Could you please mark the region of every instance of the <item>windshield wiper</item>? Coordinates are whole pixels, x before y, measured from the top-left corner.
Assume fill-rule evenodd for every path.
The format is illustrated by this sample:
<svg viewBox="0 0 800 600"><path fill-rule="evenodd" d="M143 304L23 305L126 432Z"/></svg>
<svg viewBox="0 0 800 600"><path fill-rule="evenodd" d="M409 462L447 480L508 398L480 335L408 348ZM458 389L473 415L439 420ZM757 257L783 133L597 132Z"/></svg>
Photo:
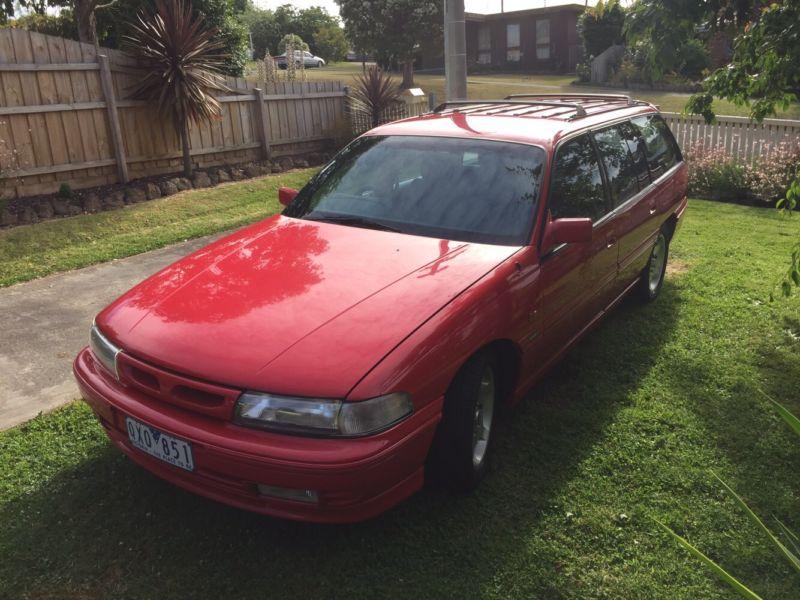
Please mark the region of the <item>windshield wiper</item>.
<svg viewBox="0 0 800 600"><path fill-rule="evenodd" d="M329 222L333 223L373 229L401 233L401 230L385 224L364 217L345 215L327 215L311 216L307 215L303 218L307 220Z"/></svg>

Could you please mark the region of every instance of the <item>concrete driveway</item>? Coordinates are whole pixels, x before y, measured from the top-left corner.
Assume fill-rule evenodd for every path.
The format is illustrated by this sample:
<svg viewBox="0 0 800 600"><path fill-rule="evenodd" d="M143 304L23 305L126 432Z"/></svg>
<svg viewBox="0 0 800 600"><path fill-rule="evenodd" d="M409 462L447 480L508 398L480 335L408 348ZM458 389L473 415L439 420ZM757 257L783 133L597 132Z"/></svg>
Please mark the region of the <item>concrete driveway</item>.
<svg viewBox="0 0 800 600"><path fill-rule="evenodd" d="M87 344L90 325L97 312L133 285L165 266L210 242L218 235L201 238L142 254L69 272L62 273L0 289L0 313L3 317L3 326L0 332L0 430L9 428L80 397L71 372L71 362L79 350Z"/></svg>

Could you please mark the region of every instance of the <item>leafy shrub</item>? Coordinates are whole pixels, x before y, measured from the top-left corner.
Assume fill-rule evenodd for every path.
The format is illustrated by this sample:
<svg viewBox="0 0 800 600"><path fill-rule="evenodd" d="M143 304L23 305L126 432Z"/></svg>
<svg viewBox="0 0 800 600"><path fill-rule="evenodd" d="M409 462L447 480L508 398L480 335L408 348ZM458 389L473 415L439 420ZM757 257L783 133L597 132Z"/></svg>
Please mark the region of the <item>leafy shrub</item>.
<svg viewBox="0 0 800 600"><path fill-rule="evenodd" d="M58 15L50 14L39 14L34 12L19 17L10 21L9 25L12 27L70 39L77 40L78 36L77 26L71 9L64 9Z"/></svg>
<svg viewBox="0 0 800 600"><path fill-rule="evenodd" d="M591 66L589 62L583 62L576 65L576 74L579 81L584 82L591 82Z"/></svg>
<svg viewBox="0 0 800 600"><path fill-rule="evenodd" d="M595 6L587 8L578 19L577 30L583 42L584 51L586 55L598 55L611 46L623 43L623 26L625 18L625 11L617 0L609 0L605 2L599 0Z"/></svg>
<svg viewBox="0 0 800 600"><path fill-rule="evenodd" d="M678 71L682 76L690 80L695 81L699 80L710 66L710 57L707 49L704 43L698 39L689 39L679 50L680 65Z"/></svg>
<svg viewBox="0 0 800 600"><path fill-rule="evenodd" d="M777 144L769 149L768 158L759 161L748 171L748 186L754 196L770 204L775 203L785 197L797 173L797 169L800 164L800 143L794 143L785 141Z"/></svg>
<svg viewBox="0 0 800 600"><path fill-rule="evenodd" d="M71 187L67 182L63 182L60 186L57 195L61 198L67 199L72 197L72 191Z"/></svg>
<svg viewBox="0 0 800 600"><path fill-rule="evenodd" d="M781 142L770 148L767 155L751 163L742 162L728 155L722 146L708 147L700 140L685 153L689 171L689 190L692 195L719 200L731 201L754 200L773 205L785 196L795 177L798 163L800 163L800 144L789 142Z"/></svg>

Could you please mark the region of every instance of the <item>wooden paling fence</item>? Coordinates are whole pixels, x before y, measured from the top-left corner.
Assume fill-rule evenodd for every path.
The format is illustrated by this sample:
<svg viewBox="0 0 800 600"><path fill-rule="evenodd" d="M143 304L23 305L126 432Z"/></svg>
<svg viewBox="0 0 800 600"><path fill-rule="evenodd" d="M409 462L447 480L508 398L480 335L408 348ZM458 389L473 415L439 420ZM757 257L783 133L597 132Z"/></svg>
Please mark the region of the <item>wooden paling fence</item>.
<svg viewBox="0 0 800 600"><path fill-rule="evenodd" d="M102 48L99 57L92 45L18 29L0 29L0 195L11 197L53 192L64 182L75 188L103 185L146 176L177 172L181 169L180 144L172 126L156 115L151 106L128 97L136 79L135 62L121 51ZM197 166L204 167L314 151L338 135L337 131L345 121L345 92L340 82L281 83L264 85L262 89L242 78L226 77L226 84L232 91L218 98L222 105L221 119L190 127L190 151Z"/></svg>
<svg viewBox="0 0 800 600"><path fill-rule="evenodd" d="M701 116L685 116L679 113L662 113L681 147L685 152L700 144L709 149L722 149L728 155L747 162L766 157L782 143L795 145L800 144L800 121L779 119L764 119L760 124L745 117L725 116L717 116L717 123L707 125Z"/></svg>

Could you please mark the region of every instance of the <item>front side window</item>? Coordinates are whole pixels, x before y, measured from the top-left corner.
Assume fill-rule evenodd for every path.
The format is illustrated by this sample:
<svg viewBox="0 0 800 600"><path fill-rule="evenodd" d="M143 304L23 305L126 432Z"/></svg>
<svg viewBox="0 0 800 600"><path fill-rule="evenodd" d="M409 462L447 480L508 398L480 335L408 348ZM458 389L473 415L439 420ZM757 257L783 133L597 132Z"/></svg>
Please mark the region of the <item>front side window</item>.
<svg viewBox="0 0 800 600"><path fill-rule="evenodd" d="M651 183L651 179L646 156L646 149L644 141L632 124L628 122L624 122L618 125L622 134L626 142L634 162L634 170L639 186L641 191Z"/></svg>
<svg viewBox="0 0 800 600"><path fill-rule="evenodd" d="M598 151L604 164L614 207L618 206L634 196L639 190L636 171L636 167L621 129L617 126L613 126L606 129L596 132L594 136Z"/></svg>
<svg viewBox="0 0 800 600"><path fill-rule="evenodd" d="M503 142L440 137L402 136L366 136L355 141L343 151L304 188L283 214L290 217L339 223L356 226L395 230L403 233L455 240L504 245L523 245L528 243L538 202L540 181L545 158L544 150L533 146Z"/></svg>
<svg viewBox="0 0 800 600"><path fill-rule="evenodd" d="M551 219L566 218L590 218L595 222L607 214L607 205L601 169L594 146L587 135L582 135L563 144L557 152L550 190L548 207Z"/></svg>
<svg viewBox="0 0 800 600"><path fill-rule="evenodd" d="M659 114L631 118L631 122L638 131L644 140L647 159L653 179L658 178L681 160L677 145L668 127Z"/></svg>

